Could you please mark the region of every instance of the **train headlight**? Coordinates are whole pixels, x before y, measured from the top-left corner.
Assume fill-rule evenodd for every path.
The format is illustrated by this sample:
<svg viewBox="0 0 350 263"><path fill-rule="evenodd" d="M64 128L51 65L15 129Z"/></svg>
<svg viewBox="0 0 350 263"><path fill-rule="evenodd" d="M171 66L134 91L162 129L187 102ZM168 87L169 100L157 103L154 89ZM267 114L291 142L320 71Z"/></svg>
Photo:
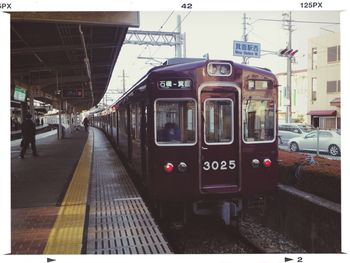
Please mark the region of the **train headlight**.
<svg viewBox="0 0 350 263"><path fill-rule="evenodd" d="M209 62L207 67L207 71L210 76L230 76L232 73L232 68L231 64L227 63L211 62Z"/></svg>
<svg viewBox="0 0 350 263"><path fill-rule="evenodd" d="M253 159L251 165L252 163L252 167L255 168L259 167L260 163L261 162L257 159Z"/></svg>
<svg viewBox="0 0 350 263"><path fill-rule="evenodd" d="M209 75L213 75L217 73L217 66L213 64L209 64L208 67L208 73Z"/></svg>
<svg viewBox="0 0 350 263"><path fill-rule="evenodd" d="M168 173L171 173L173 171L174 167L175 166L171 163L169 162L165 164L164 167L164 171Z"/></svg>
<svg viewBox="0 0 350 263"><path fill-rule="evenodd" d="M263 163L265 167L270 167L271 165L272 164L270 159L266 158L267 159L264 159Z"/></svg>
<svg viewBox="0 0 350 263"><path fill-rule="evenodd" d="M179 166L178 164L178 168L179 172L186 172L187 170L187 164L183 162L180 162Z"/></svg>

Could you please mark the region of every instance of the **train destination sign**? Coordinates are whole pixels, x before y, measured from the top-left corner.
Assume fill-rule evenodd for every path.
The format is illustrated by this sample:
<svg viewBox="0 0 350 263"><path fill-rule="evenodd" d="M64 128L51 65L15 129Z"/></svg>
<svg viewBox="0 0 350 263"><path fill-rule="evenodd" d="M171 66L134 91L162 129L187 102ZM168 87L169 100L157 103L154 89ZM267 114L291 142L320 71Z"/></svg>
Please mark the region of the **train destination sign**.
<svg viewBox="0 0 350 263"><path fill-rule="evenodd" d="M240 41L236 41L236 39L233 43L233 54L234 56L249 57L260 58L261 47L260 43L246 42Z"/></svg>
<svg viewBox="0 0 350 263"><path fill-rule="evenodd" d="M158 84L159 88L164 89L188 89L192 88L192 81L189 79L171 79L167 80L162 80L158 82Z"/></svg>

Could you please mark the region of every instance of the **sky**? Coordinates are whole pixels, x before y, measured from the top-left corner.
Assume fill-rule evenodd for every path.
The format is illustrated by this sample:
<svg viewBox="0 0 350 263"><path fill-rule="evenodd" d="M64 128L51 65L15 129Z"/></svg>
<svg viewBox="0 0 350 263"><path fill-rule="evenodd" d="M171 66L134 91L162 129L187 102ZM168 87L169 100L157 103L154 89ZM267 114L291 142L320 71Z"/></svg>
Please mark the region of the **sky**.
<svg viewBox="0 0 350 263"><path fill-rule="evenodd" d="M243 30L243 12L239 11L189 11L183 12L161 11L154 12L148 11L140 11L140 28L129 28L129 30L137 30L171 32L177 27L177 16L181 16L181 32L186 34L186 57L202 58L204 54L208 53L210 59L223 59L241 63L243 58L233 55L233 40L242 40ZM151 46L127 44L122 47L107 93L108 105L121 95L123 69L126 76L125 81L127 90L150 69L161 61L175 56L175 48L167 46ZM327 24L327 22L340 23L340 11L322 11L318 12L308 11L293 11L291 20L300 21L309 21L314 23L293 22L292 49L298 49L295 62L292 66L293 70L307 68L307 56L308 40L313 37L340 31L340 24ZM266 21L261 19L283 20L283 11L246 11L248 42L261 43L261 49L266 51L277 52L287 46L288 40L288 31L284 29L282 21ZM260 58L249 58L249 65L268 68L277 73L286 72L286 58L267 52L262 52ZM137 57L152 57L156 60L142 59Z"/></svg>

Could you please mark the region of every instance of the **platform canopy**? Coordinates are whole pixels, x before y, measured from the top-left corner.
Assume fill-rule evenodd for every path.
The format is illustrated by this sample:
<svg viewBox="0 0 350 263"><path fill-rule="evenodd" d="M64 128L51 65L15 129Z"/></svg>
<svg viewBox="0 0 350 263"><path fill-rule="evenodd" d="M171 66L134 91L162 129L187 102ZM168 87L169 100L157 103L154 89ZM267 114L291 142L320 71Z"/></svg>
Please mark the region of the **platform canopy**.
<svg viewBox="0 0 350 263"><path fill-rule="evenodd" d="M11 17L11 89L20 84L30 88L36 99L48 102L60 102L73 107L78 111L91 108L96 105L103 97L110 81L112 72L125 38L128 27L139 27L139 12L12 12Z"/></svg>

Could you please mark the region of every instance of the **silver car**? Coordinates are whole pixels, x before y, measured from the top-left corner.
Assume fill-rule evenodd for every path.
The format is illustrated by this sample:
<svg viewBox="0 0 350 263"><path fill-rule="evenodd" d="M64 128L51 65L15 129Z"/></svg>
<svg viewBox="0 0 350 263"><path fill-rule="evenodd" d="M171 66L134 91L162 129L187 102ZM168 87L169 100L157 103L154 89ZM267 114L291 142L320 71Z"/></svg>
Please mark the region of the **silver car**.
<svg viewBox="0 0 350 263"><path fill-rule="evenodd" d="M324 130L319 130L319 151L326 152L333 156L340 156L341 142L341 137L338 132L334 131ZM317 131L313 131L303 136L290 139L288 143L290 150L295 152L300 150L313 151L317 151Z"/></svg>
<svg viewBox="0 0 350 263"><path fill-rule="evenodd" d="M289 140L293 138L302 136L316 129L313 126L301 123L285 123L283 124L279 124L278 131L278 143L281 144L287 144Z"/></svg>

